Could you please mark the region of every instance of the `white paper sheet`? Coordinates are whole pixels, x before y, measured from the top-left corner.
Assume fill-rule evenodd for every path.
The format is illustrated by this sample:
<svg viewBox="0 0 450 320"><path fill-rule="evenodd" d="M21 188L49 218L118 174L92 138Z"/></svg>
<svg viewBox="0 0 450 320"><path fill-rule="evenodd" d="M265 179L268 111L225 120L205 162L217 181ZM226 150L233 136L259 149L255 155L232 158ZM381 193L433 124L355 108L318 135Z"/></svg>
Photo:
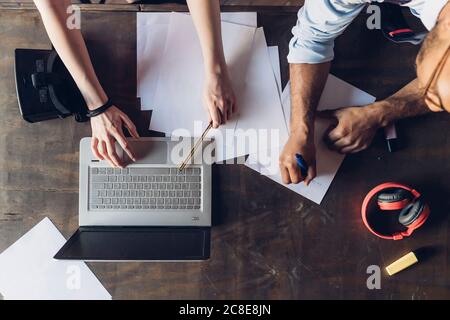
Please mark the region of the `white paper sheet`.
<svg viewBox="0 0 450 320"><path fill-rule="evenodd" d="M236 129L245 132L248 130L257 130L259 133L258 138L260 142L263 136L262 131L267 132L269 136L273 137L271 132L277 132L278 139L270 139L269 145L259 145L257 152L261 152L270 147L271 144L279 145L285 141L288 136L279 95L265 36L263 28L257 28L255 35L255 39L253 45L252 54L250 59L245 89L239 102L239 110L238 121ZM247 142L243 148L238 141L242 141L243 134L237 133L232 149L236 153L236 157L256 152Z"/></svg>
<svg viewBox="0 0 450 320"><path fill-rule="evenodd" d="M279 50L278 46L270 46L269 48L268 46L270 60L277 84L277 85L278 90L280 97L282 93L281 72L281 68L280 61Z"/></svg>
<svg viewBox="0 0 450 320"><path fill-rule="evenodd" d="M257 27L257 12L225 12L221 13L221 20L224 22L238 24L255 28Z"/></svg>
<svg viewBox="0 0 450 320"><path fill-rule="evenodd" d="M45 218L38 224L0 255L0 292L5 299L30 300L38 299L43 300L110 300L111 296L83 261L59 261L52 258L64 244L65 239L49 219Z"/></svg>
<svg viewBox="0 0 450 320"><path fill-rule="evenodd" d="M256 155L250 155L246 164L248 167L261 173L274 181L307 198L318 204L321 203L335 176L345 156L330 150L326 147L322 139L323 134L330 124L329 121L322 119L316 119L315 135L317 170L317 176L307 188L304 183L296 185L283 185L279 171L274 175L259 162ZM374 97L330 74L317 110L337 109L341 107L365 105L376 101ZM289 125L290 109L290 84L288 84L284 90L282 95L283 107L286 118L286 125Z"/></svg>
<svg viewBox="0 0 450 320"><path fill-rule="evenodd" d="M151 110L157 107L154 103L154 98L160 71L161 61L164 51L170 20L171 13L167 12L159 13L147 12L149 13L137 13L137 97L141 97L141 102L142 110ZM230 12L220 14L223 22L234 23L256 28L257 24L257 12Z"/></svg>
<svg viewBox="0 0 450 320"><path fill-rule="evenodd" d="M164 51L170 19L170 13L138 13L137 16L137 97L141 97L142 110L151 110L153 106L154 97L161 64L161 59L164 53Z"/></svg>

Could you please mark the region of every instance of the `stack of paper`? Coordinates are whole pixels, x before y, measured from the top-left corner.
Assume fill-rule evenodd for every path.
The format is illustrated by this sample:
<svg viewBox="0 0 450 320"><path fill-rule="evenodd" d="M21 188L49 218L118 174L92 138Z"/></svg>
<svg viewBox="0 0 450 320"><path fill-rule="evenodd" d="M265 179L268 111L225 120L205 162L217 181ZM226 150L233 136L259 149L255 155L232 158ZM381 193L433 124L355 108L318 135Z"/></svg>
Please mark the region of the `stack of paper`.
<svg viewBox="0 0 450 320"><path fill-rule="evenodd" d="M66 241L49 219L45 218L26 234L10 247L0 254L0 293L3 298L9 300L110 300L111 296L83 261L59 261L52 258Z"/></svg>
<svg viewBox="0 0 450 320"><path fill-rule="evenodd" d="M208 116L203 104L204 68L200 43L191 16L186 14L174 13L155 14L151 13L139 13L137 21L138 75L138 92L143 110L153 110L150 128L164 133L169 136L200 136L207 125ZM222 14L222 33L224 50L238 104L238 113L225 125L219 129L210 131L209 138L214 138L216 142L216 162L236 158L256 151L250 141L253 133L277 131L277 143L286 139L287 133L280 98L280 85L274 76L271 58L278 55L277 48L268 49L263 28L256 29L256 12ZM154 30L160 30L159 35L148 36ZM274 69L279 70L279 61Z"/></svg>

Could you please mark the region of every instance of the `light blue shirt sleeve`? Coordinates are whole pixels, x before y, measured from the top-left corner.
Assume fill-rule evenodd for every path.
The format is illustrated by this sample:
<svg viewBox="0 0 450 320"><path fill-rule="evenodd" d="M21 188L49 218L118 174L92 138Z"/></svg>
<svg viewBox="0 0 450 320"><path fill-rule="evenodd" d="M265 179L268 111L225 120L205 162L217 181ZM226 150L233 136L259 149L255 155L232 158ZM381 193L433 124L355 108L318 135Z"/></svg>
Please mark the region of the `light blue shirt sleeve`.
<svg viewBox="0 0 450 320"><path fill-rule="evenodd" d="M365 4L363 0L305 0L304 6L299 10L297 25L292 29L293 37L290 41L288 59L288 63L307 63L314 64L331 61L334 57L334 41L339 36L362 10Z"/></svg>

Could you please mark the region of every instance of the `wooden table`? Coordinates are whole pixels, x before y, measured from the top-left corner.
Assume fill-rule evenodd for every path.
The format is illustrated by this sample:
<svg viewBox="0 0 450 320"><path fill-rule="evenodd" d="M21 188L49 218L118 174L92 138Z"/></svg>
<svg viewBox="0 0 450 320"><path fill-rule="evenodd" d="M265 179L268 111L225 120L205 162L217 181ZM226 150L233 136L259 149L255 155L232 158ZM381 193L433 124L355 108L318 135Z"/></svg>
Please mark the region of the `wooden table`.
<svg viewBox="0 0 450 320"><path fill-rule="evenodd" d="M318 206L242 166L215 166L214 173L215 213L219 218L213 230L211 260L199 263L91 263L91 268L115 299L340 299L368 298L373 299L415 299L450 298L450 257L447 245L450 225L448 214L450 207L450 160L449 115L436 114L401 122L398 127L405 148L393 154L387 152L382 132L377 136L371 148L357 155L348 156L338 173L322 205ZM78 228L78 145L80 138L90 134L89 124L77 124L70 118L29 125L21 119L17 106L13 74L13 50L18 47L33 48L49 48L50 44L37 12L33 10L0 10L0 111L0 251L4 250L44 217L49 217L67 238ZM333 74L380 98L386 97L414 77L413 63L417 48L409 45L396 46L386 42L378 32L365 29L365 17L361 16L337 42ZM83 16L83 32L89 44L97 71L106 90L139 123L141 134L146 134L148 114L141 114L135 96L136 83L135 12L85 12ZM394 242L377 239L362 226L359 208L368 189L390 179L413 185L425 194L432 206L431 220L410 239ZM430 245L437 250L428 260L392 278L382 277L382 290L367 290L367 267L374 264L383 267L407 251ZM280 45L281 57L286 57L290 30L296 21L295 13L267 11L259 19L264 28L270 45ZM287 62L282 58L283 83L287 80Z"/></svg>

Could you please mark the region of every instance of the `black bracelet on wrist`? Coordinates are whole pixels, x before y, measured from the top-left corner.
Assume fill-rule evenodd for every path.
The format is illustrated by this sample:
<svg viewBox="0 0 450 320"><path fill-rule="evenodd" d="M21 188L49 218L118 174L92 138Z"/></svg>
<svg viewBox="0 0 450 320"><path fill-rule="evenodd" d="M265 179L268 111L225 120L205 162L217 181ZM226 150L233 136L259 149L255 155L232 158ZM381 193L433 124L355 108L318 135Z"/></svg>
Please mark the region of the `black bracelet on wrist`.
<svg viewBox="0 0 450 320"><path fill-rule="evenodd" d="M86 115L88 118L92 118L102 114L102 113L106 112L109 108L113 106L113 101L112 103L111 99L107 99L109 100L103 105L93 110L89 110Z"/></svg>

